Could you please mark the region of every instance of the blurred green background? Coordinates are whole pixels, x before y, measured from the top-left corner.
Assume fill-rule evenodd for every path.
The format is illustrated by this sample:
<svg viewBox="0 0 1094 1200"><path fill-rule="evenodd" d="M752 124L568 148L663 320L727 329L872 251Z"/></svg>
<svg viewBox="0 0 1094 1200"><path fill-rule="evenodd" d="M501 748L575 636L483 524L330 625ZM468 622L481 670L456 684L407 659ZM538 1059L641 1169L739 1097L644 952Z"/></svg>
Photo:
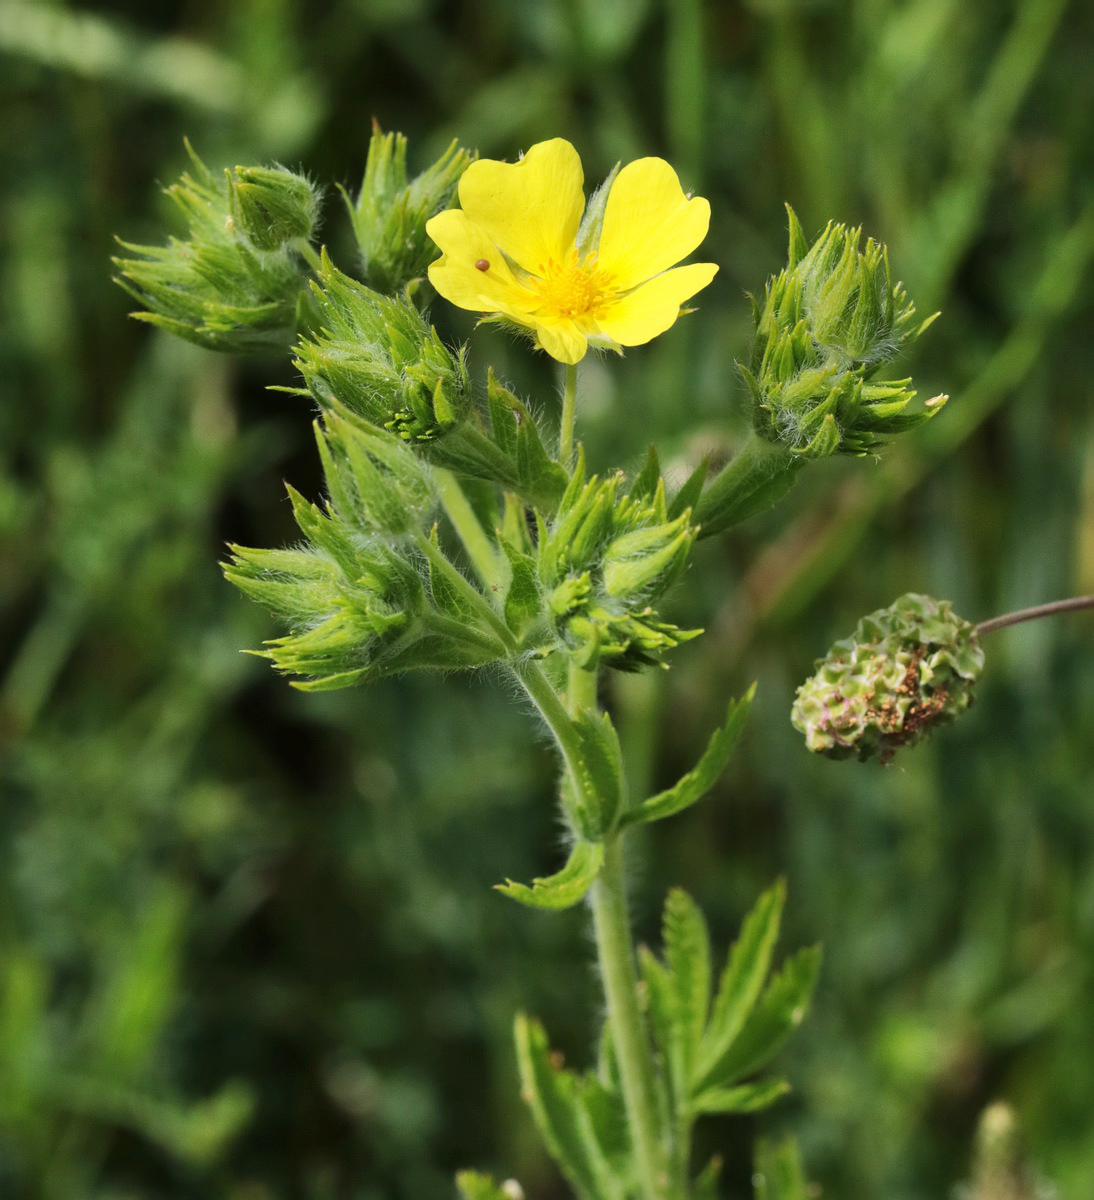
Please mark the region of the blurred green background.
<svg viewBox="0 0 1094 1200"><path fill-rule="evenodd" d="M795 1129L825 1196L871 1200L946 1198L965 1175L977 1113L1000 1096L1017 1106L1035 1163L1066 1200L1088 1200L1094 1181L1094 623L1086 613L993 635L979 704L966 719L887 768L811 759L787 721L793 689L830 642L906 589L947 597L970 619L1094 588L1094 8L1084 0L461 0L190 0L15 3L0 2L0 792L0 1196L14 1200L430 1200L451 1196L451 1171L469 1165L520 1176L531 1200L565 1196L518 1100L508 1027L518 1005L538 1013L572 1062L586 1061L599 1001L581 914L531 915L490 890L554 866L553 762L527 715L496 678L408 679L353 692L302 697L246 655L274 626L219 577L224 542L280 546L294 537L282 479L314 496L319 484L306 404L265 387L295 382L284 359L228 360L175 342L125 318L129 301L109 280L114 235L149 243L181 230L159 190L184 169L184 135L212 167L274 160L356 188L372 118L411 137L412 167L423 167L453 136L495 158L559 134L578 145L591 183L619 160L660 153L713 205L706 255L723 265L699 312L621 362L589 362L582 386L582 427L595 466L635 463L651 439L677 464L733 448L745 431L733 361L748 352L746 298L783 259L786 200L814 233L832 216L882 237L921 312L944 311L910 364L923 394L952 393L947 412L880 460L825 462L775 512L701 548L674 600L675 619L708 627L666 674L617 681L608 697L626 736L631 778L663 785L694 759L729 697L759 678L758 712L719 791L636 846L635 919L652 940L665 887L687 885L725 944L757 892L780 872L790 879L788 946L823 940L827 957L815 1011L783 1060L796 1092L760 1119L709 1120L702 1141L727 1155L726 1196L748 1195L748 1144L757 1130ZM546 408L556 400L550 363L486 329L472 343L477 378L488 364ZM324 240L350 266L348 223L330 196ZM435 304L434 318L451 337L469 336L471 317Z"/></svg>

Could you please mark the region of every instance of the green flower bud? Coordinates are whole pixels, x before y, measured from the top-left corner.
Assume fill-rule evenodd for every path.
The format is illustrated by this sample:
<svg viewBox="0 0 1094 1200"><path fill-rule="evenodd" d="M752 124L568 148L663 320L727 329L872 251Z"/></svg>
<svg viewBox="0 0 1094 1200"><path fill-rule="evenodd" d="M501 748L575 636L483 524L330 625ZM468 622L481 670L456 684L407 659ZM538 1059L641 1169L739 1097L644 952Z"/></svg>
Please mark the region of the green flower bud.
<svg viewBox="0 0 1094 1200"><path fill-rule="evenodd" d="M663 593L685 567L698 530L690 524L690 510L673 521L631 531L615 538L607 547L602 562L604 584L607 594L616 598L648 594L651 589Z"/></svg>
<svg viewBox="0 0 1094 1200"><path fill-rule="evenodd" d="M936 726L953 720L972 704L974 686L985 662L974 626L954 614L950 603L910 592L887 607L862 618L851 637L837 642L816 665L815 674L800 687L791 714L792 722L805 736L808 749L838 759L856 756L862 761L876 754L886 763L900 747L920 741Z"/></svg>
<svg viewBox="0 0 1094 1200"><path fill-rule="evenodd" d="M600 662L618 669L632 670L659 662L661 653L699 634L662 621L651 605L682 573L698 531L689 510L669 520L663 483L658 474L656 486L638 479L629 494L619 495L622 476L585 479L581 461L551 523L540 528L536 567L545 592L545 609L556 648L585 669Z"/></svg>
<svg viewBox="0 0 1094 1200"><path fill-rule="evenodd" d="M936 415L948 397L936 396L917 411L906 411L915 396L908 379L871 384L872 375L926 329L934 318L915 324L915 310L900 283L893 284L886 248L870 239L860 251L861 230L831 223L810 249L792 210L788 209L790 222L789 267L768 282L762 304L754 303L756 338L750 365L739 367L750 395L754 429L761 437L805 459L826 457L834 453L866 454L877 450L887 439Z"/></svg>
<svg viewBox="0 0 1094 1200"><path fill-rule="evenodd" d="M458 180L473 158L454 141L434 164L408 183L406 163L407 139L400 133L383 134L374 126L361 190L355 203L343 191L360 251L365 280L379 292L392 295L423 274L436 254L436 247L425 231L426 221L451 205Z"/></svg>
<svg viewBox="0 0 1094 1200"><path fill-rule="evenodd" d="M234 172L228 172L230 212L237 229L247 237L256 249L267 252L279 250L285 243L310 239L317 221L319 205L319 192L306 178L281 168L237 167Z"/></svg>
<svg viewBox="0 0 1094 1200"><path fill-rule="evenodd" d="M399 438L348 416L327 414L322 428L316 424L316 437L333 509L345 521L366 531L402 535L420 527L423 516L433 503L433 493L424 467Z"/></svg>
<svg viewBox="0 0 1094 1200"><path fill-rule="evenodd" d="M186 216L190 227L188 240L172 239L163 247L120 244L140 257L114 259L119 271L117 282L148 310L132 315L209 349L240 352L284 348L296 333L298 305L304 285L304 270L293 246L287 241L270 244L272 224L264 225L265 242L252 238L259 204L251 195L245 206L231 177L216 177L187 145L194 169L166 192ZM279 170L237 168L236 178L284 177L296 181L291 188L299 205L298 184L308 187L313 223L317 199L306 182ZM276 208L276 220L283 226L286 207L294 207L286 202Z"/></svg>
<svg viewBox="0 0 1094 1200"><path fill-rule="evenodd" d="M340 406L410 442L429 442L452 430L466 415L470 406L470 384L463 352L451 353L413 305L404 299L382 296L338 271L324 254L317 281L312 284L322 330L298 343L295 362L316 401L327 410Z"/></svg>

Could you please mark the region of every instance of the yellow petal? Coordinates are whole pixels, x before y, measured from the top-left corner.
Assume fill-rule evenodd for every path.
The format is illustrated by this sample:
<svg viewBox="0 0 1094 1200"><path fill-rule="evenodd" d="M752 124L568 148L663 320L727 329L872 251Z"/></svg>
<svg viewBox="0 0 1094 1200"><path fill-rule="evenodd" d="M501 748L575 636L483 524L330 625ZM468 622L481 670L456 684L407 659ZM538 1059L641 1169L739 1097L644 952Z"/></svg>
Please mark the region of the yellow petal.
<svg viewBox="0 0 1094 1200"><path fill-rule="evenodd" d="M536 336L538 345L558 361L572 365L580 361L586 354L588 343L586 335L580 331L573 321L566 320L558 322L536 324Z"/></svg>
<svg viewBox="0 0 1094 1200"><path fill-rule="evenodd" d="M515 165L483 158L471 164L460 178L459 193L462 210L490 239L526 271L542 277L548 261L563 262L573 248L584 207L583 174L579 156L573 146L561 138L535 144Z"/></svg>
<svg viewBox="0 0 1094 1200"><path fill-rule="evenodd" d="M681 304L711 282L718 269L715 264L699 263L673 269L649 281L598 314L596 322L601 333L621 345L632 346L644 344L668 329L678 318Z"/></svg>
<svg viewBox="0 0 1094 1200"><path fill-rule="evenodd" d="M694 251L706 235L709 225L710 210L708 201L699 197L687 199L674 169L661 158L643 158L630 163L620 171L608 195L599 250L598 267L610 276L619 290L626 290L658 275Z"/></svg>
<svg viewBox="0 0 1094 1200"><path fill-rule="evenodd" d="M430 281L439 294L457 306L477 312L499 312L516 317L529 311L539 303L538 297L517 283L506 261L484 232L469 220L461 210L447 210L431 218L425 230L444 253L427 268ZM490 264L485 271L475 265L482 262Z"/></svg>

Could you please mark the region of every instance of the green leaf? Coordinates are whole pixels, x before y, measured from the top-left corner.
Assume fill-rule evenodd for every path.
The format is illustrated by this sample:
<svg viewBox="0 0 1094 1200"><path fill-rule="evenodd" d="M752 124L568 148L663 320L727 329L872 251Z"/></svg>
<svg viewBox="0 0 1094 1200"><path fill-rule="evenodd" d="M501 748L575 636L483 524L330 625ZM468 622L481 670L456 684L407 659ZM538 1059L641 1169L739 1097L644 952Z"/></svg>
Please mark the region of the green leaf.
<svg viewBox="0 0 1094 1200"><path fill-rule="evenodd" d="M760 993L768 973L779 930L786 892L784 881L780 880L762 895L743 923L739 937L729 953L699 1057L697 1077L704 1076L729 1049L740 1032Z"/></svg>
<svg viewBox="0 0 1094 1200"><path fill-rule="evenodd" d="M789 1083L781 1079L767 1079L755 1083L725 1088L716 1087L704 1089L692 1101L693 1111L697 1113L750 1113L768 1107L791 1090Z"/></svg>
<svg viewBox="0 0 1094 1200"><path fill-rule="evenodd" d="M760 1069L780 1050L806 1015L819 972L821 957L820 947L810 947L800 951L788 960L781 971L772 981L727 1052L708 1069L700 1085L703 1090L710 1086L725 1086Z"/></svg>
<svg viewBox="0 0 1094 1200"><path fill-rule="evenodd" d="M603 861L604 849L603 844L579 841L574 846L565 866L554 875L534 879L531 887L508 880L503 885L496 885L496 890L530 907L560 910L578 903L585 895L598 875Z"/></svg>
<svg viewBox="0 0 1094 1200"><path fill-rule="evenodd" d="M792 1136L778 1143L768 1139L759 1139L755 1147L754 1174L755 1200L808 1200L809 1186L805 1175L796 1141Z"/></svg>
<svg viewBox="0 0 1094 1200"><path fill-rule="evenodd" d="M673 1040L671 1063L675 1089L682 1098L687 1095L693 1064L699 1051L707 1020L711 988L710 940L705 919L695 902L681 888L669 891L664 911L663 924L665 963L668 973Z"/></svg>
<svg viewBox="0 0 1094 1200"><path fill-rule="evenodd" d="M615 1174L597 1138L596 1128L585 1105L581 1081L571 1072L552 1065L545 1032L538 1022L518 1013L515 1025L516 1048L524 1098L531 1108L537 1125L550 1152L581 1200L624 1200L624 1186Z"/></svg>
<svg viewBox="0 0 1094 1200"><path fill-rule="evenodd" d="M709 791L723 771L742 731L755 694L754 683L741 699L730 703L725 724L714 733L697 765L673 787L646 800L639 806L624 815L622 824L645 823L662 819L683 810L698 801Z"/></svg>
<svg viewBox="0 0 1094 1200"><path fill-rule="evenodd" d="M463 1200L512 1200L521 1193L497 1185L491 1176L468 1170L457 1173L456 1184Z"/></svg>
<svg viewBox="0 0 1094 1200"><path fill-rule="evenodd" d="M570 802L571 816L580 835L588 841L599 841L614 828L623 805L624 787L622 756L618 737L608 714L583 711L571 719L576 741L576 761L572 762L573 771L568 778L569 786L564 789Z"/></svg>
<svg viewBox="0 0 1094 1200"><path fill-rule="evenodd" d="M511 574L504 605L504 618L509 628L519 639L542 613L543 604L535 560L530 556L520 552L503 539L500 544L509 562Z"/></svg>

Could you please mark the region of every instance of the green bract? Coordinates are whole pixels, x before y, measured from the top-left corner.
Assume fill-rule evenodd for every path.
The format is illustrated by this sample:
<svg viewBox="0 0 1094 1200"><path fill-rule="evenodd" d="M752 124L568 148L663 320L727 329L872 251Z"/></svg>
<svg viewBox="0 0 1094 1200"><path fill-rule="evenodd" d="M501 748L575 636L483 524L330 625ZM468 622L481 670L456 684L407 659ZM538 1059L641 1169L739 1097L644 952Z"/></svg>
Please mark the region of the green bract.
<svg viewBox="0 0 1094 1200"><path fill-rule="evenodd" d="M279 169L241 168L222 177L214 176L188 145L194 174L186 174L166 192L186 216L190 231L187 240L171 238L165 247L120 244L141 257L116 259L119 283L149 311L133 313L135 317L210 349L236 352L263 349L284 349L296 332L298 307L306 276L297 251L312 234L318 208L318 193L304 178Z"/></svg>
<svg viewBox="0 0 1094 1200"><path fill-rule="evenodd" d="M231 212L236 225L258 250L277 251L283 244L311 237L318 218L319 194L315 187L305 178L281 168L238 167L228 175Z"/></svg>
<svg viewBox="0 0 1094 1200"><path fill-rule="evenodd" d="M838 759L857 756L861 761L876 755L887 762L900 747L917 743L935 727L953 720L972 704L974 686L985 660L973 625L954 614L949 602L909 592L889 606L862 618L851 637L836 642L825 657L817 661L815 674L799 688L792 712L792 723L805 734L808 749Z"/></svg>

